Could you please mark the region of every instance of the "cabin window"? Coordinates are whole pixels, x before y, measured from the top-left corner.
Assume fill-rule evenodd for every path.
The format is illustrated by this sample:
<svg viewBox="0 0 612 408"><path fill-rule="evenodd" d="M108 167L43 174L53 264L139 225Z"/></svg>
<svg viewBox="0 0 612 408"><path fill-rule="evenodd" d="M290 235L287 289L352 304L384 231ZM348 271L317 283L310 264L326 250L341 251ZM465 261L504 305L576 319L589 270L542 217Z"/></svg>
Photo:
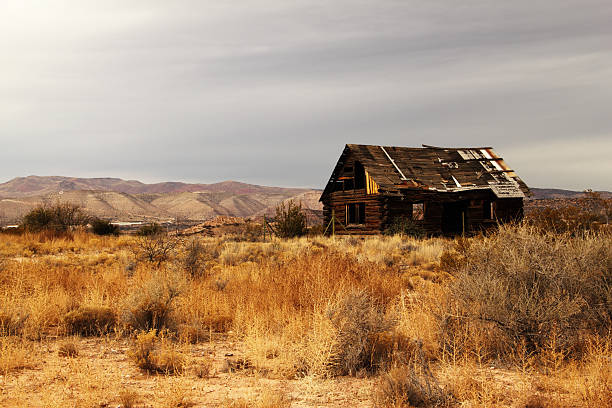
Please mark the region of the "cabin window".
<svg viewBox="0 0 612 408"><path fill-rule="evenodd" d="M365 224L365 203L352 203L346 205L346 224Z"/></svg>
<svg viewBox="0 0 612 408"><path fill-rule="evenodd" d="M424 203L413 203L412 206L412 220L424 220L425 208L425 207Z"/></svg>

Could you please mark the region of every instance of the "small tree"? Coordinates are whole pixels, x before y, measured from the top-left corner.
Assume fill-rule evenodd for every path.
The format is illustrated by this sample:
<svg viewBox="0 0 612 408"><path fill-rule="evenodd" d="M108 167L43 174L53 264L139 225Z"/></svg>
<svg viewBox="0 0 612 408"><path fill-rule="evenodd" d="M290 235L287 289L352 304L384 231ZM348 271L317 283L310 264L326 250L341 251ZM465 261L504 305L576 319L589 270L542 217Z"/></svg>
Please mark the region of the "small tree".
<svg viewBox="0 0 612 408"><path fill-rule="evenodd" d="M70 203L59 203L52 205L41 205L33 209L23 217L22 226L26 229L32 231L50 230L61 231L66 231L72 227L87 225L89 218L80 206Z"/></svg>
<svg viewBox="0 0 612 408"><path fill-rule="evenodd" d="M292 199L285 205L282 201L276 208L275 220L277 224L277 232L280 237L287 238L302 236L306 234L306 217L302 210L301 204L296 204Z"/></svg>
<svg viewBox="0 0 612 408"><path fill-rule="evenodd" d="M109 221L98 218L94 218L91 223L92 232L97 235L119 235L119 227L113 224Z"/></svg>
<svg viewBox="0 0 612 408"><path fill-rule="evenodd" d="M141 228L137 231L137 235L142 236L153 236L161 234L163 231L163 227L157 223L150 223L152 224L147 224L140 227Z"/></svg>
<svg viewBox="0 0 612 408"><path fill-rule="evenodd" d="M180 242L176 236L170 236L165 233L161 232L153 235L140 236L137 241L136 253L140 255L149 262L159 265L173 256L176 248Z"/></svg>

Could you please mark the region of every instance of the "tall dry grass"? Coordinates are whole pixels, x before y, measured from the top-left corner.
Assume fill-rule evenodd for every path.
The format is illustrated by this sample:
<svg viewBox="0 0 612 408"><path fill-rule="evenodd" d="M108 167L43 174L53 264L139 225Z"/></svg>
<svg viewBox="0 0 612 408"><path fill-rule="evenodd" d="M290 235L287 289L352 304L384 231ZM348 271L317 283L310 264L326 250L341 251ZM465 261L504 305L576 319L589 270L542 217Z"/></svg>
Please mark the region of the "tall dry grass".
<svg viewBox="0 0 612 408"><path fill-rule="evenodd" d="M611 237L605 234L574 236L543 233L524 227L507 227L489 236L454 241L440 238L419 240L405 237L336 238L312 237L263 243L235 242L226 238L204 238L178 244L168 260L149 262L141 256L138 240L130 236L102 237L79 232L61 238L42 234L0 235L0 256L3 260L0 276L0 354L20 362L26 346L45 337L70 334L133 336L141 330L167 331L165 342L177 340L192 343L212 340L211 333L225 332L244 347L248 364L261 375L280 378L327 377L342 375L370 376L390 372L383 386L395 393L433 381L409 368L418 352L440 377L441 393L427 397L440 401L478 401L484 406L503 400L498 379L470 374L490 364L503 364L523 378L539 378L544 390L548 380L557 382L576 404L586 406L609 398ZM411 401L401 394L387 400L384 389L376 401ZM525 386L534 401L543 393ZM451 373L457 381L445 380L445 373Z"/></svg>

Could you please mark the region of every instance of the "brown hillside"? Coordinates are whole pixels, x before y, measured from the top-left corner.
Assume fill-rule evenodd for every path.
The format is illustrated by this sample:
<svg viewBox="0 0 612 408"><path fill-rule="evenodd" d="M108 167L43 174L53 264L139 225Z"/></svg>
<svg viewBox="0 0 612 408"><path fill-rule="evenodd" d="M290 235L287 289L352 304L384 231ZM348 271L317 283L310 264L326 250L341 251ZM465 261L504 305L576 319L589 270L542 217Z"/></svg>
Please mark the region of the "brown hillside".
<svg viewBox="0 0 612 408"><path fill-rule="evenodd" d="M83 206L91 215L118 220L156 220L169 219L177 217L192 221L208 220L217 216L249 217L273 212L276 205L280 202L294 198L298 201L302 201L305 209L321 210L318 200L320 192L315 190L261 186L231 181L212 184L189 184L176 182L145 184L137 181L108 178L86 179L79 178L30 176L14 179L6 183L0 184L0 224L9 224L17 222L21 217L36 205L47 202L67 201Z"/></svg>

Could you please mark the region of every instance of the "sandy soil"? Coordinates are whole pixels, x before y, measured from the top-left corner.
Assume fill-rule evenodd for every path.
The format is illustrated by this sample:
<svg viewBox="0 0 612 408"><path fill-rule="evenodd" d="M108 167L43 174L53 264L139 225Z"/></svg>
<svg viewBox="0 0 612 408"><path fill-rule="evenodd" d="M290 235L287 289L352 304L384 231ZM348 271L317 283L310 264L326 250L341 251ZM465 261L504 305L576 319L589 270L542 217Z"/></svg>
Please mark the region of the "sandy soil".
<svg viewBox="0 0 612 408"><path fill-rule="evenodd" d="M0 377L0 407L79 407L84 406L121 407L121 395L131 390L136 393L139 407L159 407L182 406L205 407L226 406L229 401L240 399L256 402L263 393L283 394L290 399L292 407L368 407L372 405L370 395L373 380L346 377L326 380L305 378L295 380L264 378L261 374L248 369L228 370L228 361L234 361L241 356L240 347L226 339L190 346L186 350L189 362L185 373L177 376L167 375L151 375L137 368L128 355L130 341L100 338L74 338L79 353L77 357L61 357L57 351L64 340L45 340L37 348L40 355L33 367L19 370ZM199 378L196 369L199 362L212 359L212 372L208 378Z"/></svg>

